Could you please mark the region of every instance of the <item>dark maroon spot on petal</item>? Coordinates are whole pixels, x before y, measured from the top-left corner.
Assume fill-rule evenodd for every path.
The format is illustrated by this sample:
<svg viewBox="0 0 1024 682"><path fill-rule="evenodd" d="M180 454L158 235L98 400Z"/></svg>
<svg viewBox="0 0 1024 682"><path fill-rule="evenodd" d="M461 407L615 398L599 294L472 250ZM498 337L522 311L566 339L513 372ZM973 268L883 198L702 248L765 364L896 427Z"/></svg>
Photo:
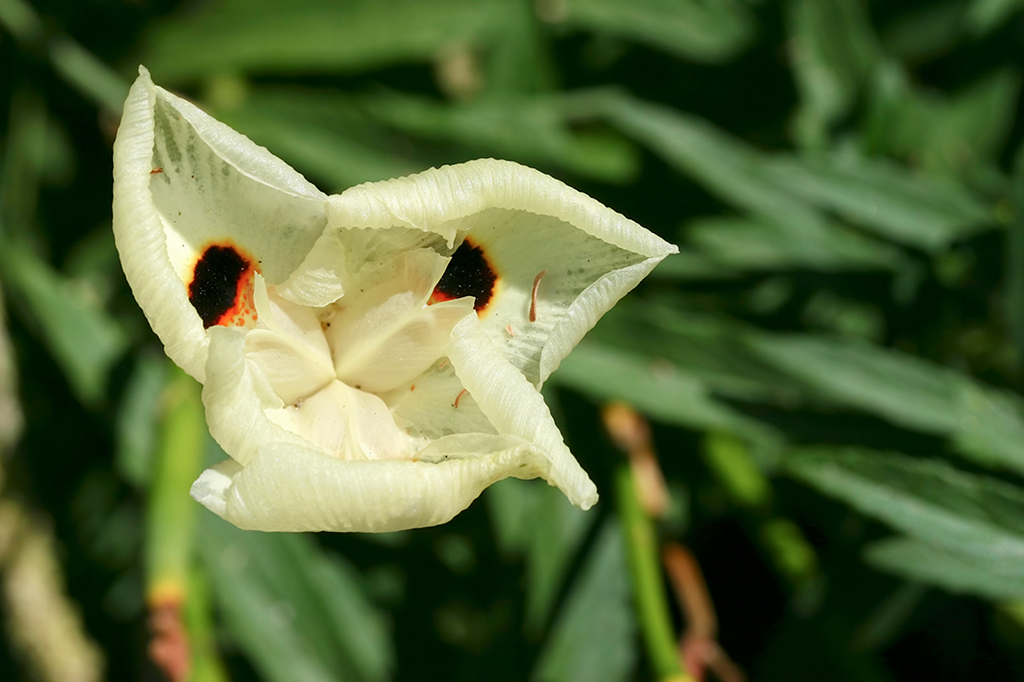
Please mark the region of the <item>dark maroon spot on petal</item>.
<svg viewBox="0 0 1024 682"><path fill-rule="evenodd" d="M188 287L189 300L200 316L205 328L217 325L230 325L245 326L247 317L255 318L255 309L252 302L253 267L251 259L247 258L235 246L215 244L207 247L196 263L193 272L193 278Z"/></svg>
<svg viewBox="0 0 1024 682"><path fill-rule="evenodd" d="M479 312L486 307L492 298L497 280L497 274L488 259L483 249L467 239L456 250L444 273L435 288L430 300L431 303L456 299L466 296L473 296L475 300L474 307Z"/></svg>

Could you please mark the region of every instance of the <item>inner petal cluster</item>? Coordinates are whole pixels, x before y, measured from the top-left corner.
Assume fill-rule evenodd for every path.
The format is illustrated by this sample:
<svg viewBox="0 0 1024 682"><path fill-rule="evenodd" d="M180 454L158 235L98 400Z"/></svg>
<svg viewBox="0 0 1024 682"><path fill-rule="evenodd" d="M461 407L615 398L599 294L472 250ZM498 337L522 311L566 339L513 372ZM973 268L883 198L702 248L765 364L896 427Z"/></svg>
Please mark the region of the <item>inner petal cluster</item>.
<svg viewBox="0 0 1024 682"><path fill-rule="evenodd" d="M475 309L472 296L433 303L431 297L450 260L430 248L415 248L365 266L338 283L337 290L346 292L327 306L302 305L286 298L290 291L280 291L257 272L252 273L251 297L256 319L245 335L245 357L270 390L263 401L265 415L271 422L304 438L323 453L345 460L411 459L424 444L397 425L388 405L379 395L406 385L447 355L453 325Z"/></svg>

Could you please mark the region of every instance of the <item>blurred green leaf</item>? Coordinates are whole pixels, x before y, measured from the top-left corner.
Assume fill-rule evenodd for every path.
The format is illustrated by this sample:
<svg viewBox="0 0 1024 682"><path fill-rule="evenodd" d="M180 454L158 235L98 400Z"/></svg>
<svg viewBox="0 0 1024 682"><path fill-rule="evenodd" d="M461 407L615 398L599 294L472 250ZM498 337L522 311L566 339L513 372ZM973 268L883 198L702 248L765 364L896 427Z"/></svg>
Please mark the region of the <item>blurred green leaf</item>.
<svg viewBox="0 0 1024 682"><path fill-rule="evenodd" d="M278 73L355 71L403 62L429 62L442 47L452 44L488 45L487 39L499 31L502 14L496 0L437 0L427 3L416 0L357 0L341 3L319 0L300 0L284 3L267 0L223 0L207 4L200 12L164 20L148 36L140 60L150 68L157 82L174 83L223 72Z"/></svg>
<svg viewBox="0 0 1024 682"><path fill-rule="evenodd" d="M311 537L297 534L252 533L237 529L212 514L204 513L200 544L205 567L210 573L214 594L231 634L263 677L270 682L320 682L388 680L394 656L386 619L366 598L358 574L343 558L322 552Z"/></svg>
<svg viewBox="0 0 1024 682"><path fill-rule="evenodd" d="M579 91L567 99L568 110L580 116L602 117L662 158L671 166L701 183L710 191L731 204L784 220L811 222L820 217L802 202L785 195L772 181L764 176L766 168L764 155L703 119L660 104L639 100L619 90Z"/></svg>
<svg viewBox="0 0 1024 682"><path fill-rule="evenodd" d="M884 315L875 305L840 296L827 289L822 289L812 295L805 305L801 318L806 327L817 330L825 330L844 337L860 338L879 343L884 337L886 323Z"/></svg>
<svg viewBox="0 0 1024 682"><path fill-rule="evenodd" d="M908 623L928 591L928 587L918 582L909 582L899 586L875 608L858 629L851 644L855 650L864 650L877 649L891 642L901 630L907 629Z"/></svg>
<svg viewBox="0 0 1024 682"><path fill-rule="evenodd" d="M838 156L827 159L803 160L795 158L776 157L770 164L770 174L779 187L825 210L832 211L847 219L894 241L932 251L946 247L953 241L969 236L992 225L992 211L988 209L959 184L909 172L903 167L880 160L871 160L850 156Z"/></svg>
<svg viewBox="0 0 1024 682"><path fill-rule="evenodd" d="M421 170L431 164L399 151L402 146L395 143L380 125L375 125L350 97L331 91L273 87L257 87L245 93L238 104L220 111L219 117L306 172L327 182L331 189L338 191L357 184L407 175Z"/></svg>
<svg viewBox="0 0 1024 682"><path fill-rule="evenodd" d="M0 274L26 317L37 326L38 331L58 362L79 399L88 404L96 405L105 394L108 371L126 350L127 340L124 332L87 290L79 287L75 281L63 277L29 250L9 242L2 242L0 246Z"/></svg>
<svg viewBox="0 0 1024 682"><path fill-rule="evenodd" d="M213 619L212 599L208 575L197 567L190 572L189 591L184 618L189 637L191 660L191 669L189 682L229 682L230 678L220 658L217 646L216 629Z"/></svg>
<svg viewBox="0 0 1024 682"><path fill-rule="evenodd" d="M751 223L739 228L746 231L731 242L732 249L711 237L704 236L726 260L734 249L739 259L757 262L757 252L749 248L748 237L763 245L760 258L762 262L771 252L777 264L782 253L801 264L816 262L821 267L834 267L840 263L863 267L872 263L878 267L891 268L900 262L900 253L869 238L831 223L819 208L833 208L830 194L818 192L816 185L804 179L815 178L817 169L805 168L804 162L786 155L771 156L758 151L701 119L657 104L641 101L619 92L606 90L577 93L568 104L578 112L604 117L680 171L692 177L726 202L754 214L757 226L768 224L766 235L754 235ZM857 176L847 178L834 169L839 176L835 184L846 178L848 193L853 188L863 192L866 181ZM790 240L795 243L785 246L780 243Z"/></svg>
<svg viewBox="0 0 1024 682"><path fill-rule="evenodd" d="M940 54L949 49L964 35L964 16L970 0L947 0L909 9L885 26L881 33L881 39L887 54L904 61L918 61Z"/></svg>
<svg viewBox="0 0 1024 682"><path fill-rule="evenodd" d="M984 34L996 28L1014 14L1024 8L1024 0L973 0L966 14L967 24L975 34Z"/></svg>
<svg viewBox="0 0 1024 682"><path fill-rule="evenodd" d="M526 556L526 608L524 626L528 633L539 634L546 623L565 579L566 573L594 519L594 515L589 515L572 506L557 489L530 481L507 479L490 487L485 494L493 527L503 553L511 557Z"/></svg>
<svg viewBox="0 0 1024 682"><path fill-rule="evenodd" d="M850 112L858 93L878 58L879 48L868 17L866 3L859 0L833 0L829 2L814 0L792 0L789 4L789 46L793 73L800 95L800 103L793 120L795 136L801 146L814 149L824 148L829 140L829 127Z"/></svg>
<svg viewBox="0 0 1024 682"><path fill-rule="evenodd" d="M695 250L681 248L679 253L669 256L658 265L648 277L669 281L682 280L721 279L729 279L738 277L741 273Z"/></svg>
<svg viewBox="0 0 1024 682"><path fill-rule="evenodd" d="M809 395L867 411L909 428L951 437L961 452L988 466L1001 466L1024 474L1024 406L1017 396L982 386L964 374L897 351L886 350L856 341L818 338L811 336L780 336L759 334L746 336L745 341L758 357L773 367L804 383Z"/></svg>
<svg viewBox="0 0 1024 682"><path fill-rule="evenodd" d="M37 92L26 86L15 91L10 101L8 127L3 153L0 177L0 237L7 235L37 242L39 238L30 227L34 225L42 177L46 164L48 140L47 111L45 103Z"/></svg>
<svg viewBox="0 0 1024 682"><path fill-rule="evenodd" d="M722 62L732 57L749 44L755 29L754 17L744 3L727 0L636 0L629 2L618 2L614 0L545 0L538 4L538 11L544 19L553 22L637 41L665 51L684 59L702 62Z"/></svg>
<svg viewBox="0 0 1024 682"><path fill-rule="evenodd" d="M805 221L791 221L730 216L696 218L684 227L684 234L716 263L722 264L726 271L745 270L810 269L824 271L880 268L899 270L912 266L897 248L880 243L838 223L815 220Z"/></svg>
<svg viewBox="0 0 1024 682"><path fill-rule="evenodd" d="M627 403L654 419L695 429L723 429L740 433L769 433L769 428L747 418L712 396L706 383L663 358L646 356L620 348L588 341L580 344L573 353L565 358L551 380L587 394L600 401L620 400Z"/></svg>
<svg viewBox="0 0 1024 682"><path fill-rule="evenodd" d="M595 515L583 512L570 504L557 488L534 484L537 498L534 517L530 532L527 568L527 598L524 625L528 632L539 633L548 619L564 582L568 570L586 533L594 522Z"/></svg>
<svg viewBox="0 0 1024 682"><path fill-rule="evenodd" d="M993 479L964 473L943 462L849 448L808 448L787 453L782 460L784 467L796 477L830 495L841 499L866 515L876 518L916 539L941 547L968 554L1002 572L1024 572L1024 492L1018 487Z"/></svg>
<svg viewBox="0 0 1024 682"><path fill-rule="evenodd" d="M637 658L636 643L636 622L632 608L631 589L621 531L615 521L609 520L601 530L584 567L556 621L531 678L539 682L624 682L633 678Z"/></svg>
<svg viewBox="0 0 1024 682"><path fill-rule="evenodd" d="M1016 353L1015 363L1019 369L1024 363L1024 144L1017 151L1011 181L1009 198L1013 209L1013 216L1007 226L1007 238L1004 263L1006 281L1003 299L1004 313L1008 325L1010 338Z"/></svg>
<svg viewBox="0 0 1024 682"><path fill-rule="evenodd" d="M795 583L807 584L819 571L819 560L816 551L800 527L790 519L776 517L764 521L759 529L758 535L762 544L770 554L777 569Z"/></svg>
<svg viewBox="0 0 1024 682"><path fill-rule="evenodd" d="M755 508L766 508L771 498L772 493L771 484L757 465L746 443L731 433L716 432L707 434L701 451L705 461L715 477L735 501L742 505Z"/></svg>
<svg viewBox="0 0 1024 682"><path fill-rule="evenodd" d="M115 424L115 460L118 473L126 480L142 490L147 488L151 477L156 444L157 421L161 399L168 377L168 360L162 352L144 350L137 359L119 404Z"/></svg>
<svg viewBox="0 0 1024 682"><path fill-rule="evenodd" d="M534 3L517 0L492 0L492 10L490 20L497 29L492 32L482 47L486 48L486 73L484 77L484 95L503 97L511 95L552 91L558 81L548 42L542 34L534 9Z"/></svg>
<svg viewBox="0 0 1024 682"><path fill-rule="evenodd" d="M1015 120L1021 75L1017 69L1004 68L974 82L964 89L949 96L915 87L901 64L885 63L877 71L869 99L863 130L868 149L876 153L886 153L899 157L936 175L971 179L987 165L997 163L999 151L1005 143Z"/></svg>
<svg viewBox="0 0 1024 682"><path fill-rule="evenodd" d="M0 0L0 22L13 36L22 41L32 41L37 39L43 32L42 22L32 6L23 0Z"/></svg>
<svg viewBox="0 0 1024 682"><path fill-rule="evenodd" d="M875 567L908 579L937 586L954 593L965 593L996 601L1024 599L1024 570L1018 562L996 561L956 551L912 538L896 537L872 543L865 548L864 557L867 562Z"/></svg>
<svg viewBox="0 0 1024 682"><path fill-rule="evenodd" d="M588 342L600 342L647 358L644 374L664 372L668 377L675 370L686 377L677 385L666 384L679 401L686 395L694 396L688 400L692 407L698 408L695 380L709 387L714 394L750 401L785 402L799 398L801 384L757 356L746 344L745 338L753 333L752 328L722 314L703 314L686 311L684 300L666 296L664 300L656 303L628 297L606 314L588 337ZM720 410L696 410L698 420L703 412L714 425L725 426ZM650 400L639 403L648 409L669 410L669 407L656 408ZM739 427L740 423L732 422L732 427ZM676 420L684 418L677 412Z"/></svg>
<svg viewBox="0 0 1024 682"><path fill-rule="evenodd" d="M375 117L407 133L464 145L475 155L490 155L537 164L558 164L567 170L609 182L624 183L635 177L639 170L639 157L634 147L619 136L594 132L575 131L570 128L561 98L550 96L515 97L490 97L463 104L450 105L396 92L363 98L362 105Z"/></svg>
<svg viewBox="0 0 1024 682"><path fill-rule="evenodd" d="M70 84L96 106L104 109L113 114L120 114L129 86L127 81L92 53L84 48L77 42L65 37L57 37L49 43L48 52L55 70Z"/></svg>

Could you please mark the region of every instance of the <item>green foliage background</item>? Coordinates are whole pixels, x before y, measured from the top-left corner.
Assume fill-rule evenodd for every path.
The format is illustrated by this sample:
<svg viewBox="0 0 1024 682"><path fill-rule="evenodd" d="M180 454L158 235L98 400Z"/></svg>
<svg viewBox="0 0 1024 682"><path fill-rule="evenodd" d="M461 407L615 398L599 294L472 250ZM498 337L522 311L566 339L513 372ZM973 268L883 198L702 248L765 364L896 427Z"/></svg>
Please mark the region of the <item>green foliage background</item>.
<svg viewBox="0 0 1024 682"><path fill-rule="evenodd" d="M1 459L5 498L26 506L54 537L68 594L104 654L108 679L160 679L146 655L145 579L194 545L188 623L198 640L194 680L652 680L641 643L616 510L612 472L621 459L600 428L599 405L624 399L650 418L675 507L659 532L693 548L717 607L722 645L754 680L1022 679L1024 672L1024 156L1019 101L1024 40L1024 3L1017 0L917 0L895 3L854 0L418 0L345 1L0 0L0 276L17 374L13 411L0 410L0 437L24 425ZM570 445L603 492L600 506L584 515L543 484L503 481L447 526L384 536L283 536L239 532L167 490L221 454L206 440L178 458L157 458L174 418L161 406L176 378L123 281L110 233L111 146L122 98L139 62L164 86L177 90L284 159L328 191L482 156L510 158L552 173L680 245L681 250L599 324L544 389ZM0 650L0 679L31 679L8 597L0 608L9 626Z"/></svg>

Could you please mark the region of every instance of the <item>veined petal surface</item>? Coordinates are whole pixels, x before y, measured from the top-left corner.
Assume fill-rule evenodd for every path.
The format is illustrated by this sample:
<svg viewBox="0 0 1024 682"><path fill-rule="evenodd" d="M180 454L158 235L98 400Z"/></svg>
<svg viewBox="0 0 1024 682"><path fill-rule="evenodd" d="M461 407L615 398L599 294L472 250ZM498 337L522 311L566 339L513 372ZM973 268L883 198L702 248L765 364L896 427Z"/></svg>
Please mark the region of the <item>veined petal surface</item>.
<svg viewBox="0 0 1024 682"><path fill-rule="evenodd" d="M426 171L409 177L356 186L328 199L328 221L335 228L388 228L399 226L436 234L451 246L454 265L469 248L485 265L471 264L473 268L489 267L496 283L477 300L482 327L505 356L538 388L579 340L613 304L640 281L658 262L678 249L591 198L538 171L511 162L485 159Z"/></svg>
<svg viewBox="0 0 1024 682"><path fill-rule="evenodd" d="M303 259L325 227L324 195L278 158L184 100L154 85L147 71L142 67L129 93L114 149L113 229L125 274L139 303L170 357L191 375L202 381L208 342L201 316L190 302L189 286L193 281L198 262L210 245L235 249L272 283L284 281Z"/></svg>

